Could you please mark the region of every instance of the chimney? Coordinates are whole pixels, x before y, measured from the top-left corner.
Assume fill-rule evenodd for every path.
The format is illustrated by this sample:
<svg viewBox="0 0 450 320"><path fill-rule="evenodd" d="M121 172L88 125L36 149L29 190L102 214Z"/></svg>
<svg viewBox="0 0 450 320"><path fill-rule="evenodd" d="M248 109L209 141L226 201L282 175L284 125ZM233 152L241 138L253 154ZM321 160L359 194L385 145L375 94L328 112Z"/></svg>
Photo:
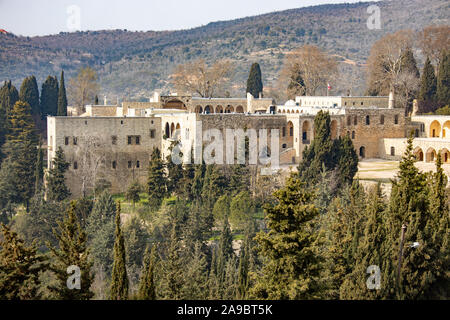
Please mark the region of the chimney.
<svg viewBox="0 0 450 320"><path fill-rule="evenodd" d="M389 109L393 109L394 107L394 95L393 91L390 91L389 96L389 106L388 104Z"/></svg>

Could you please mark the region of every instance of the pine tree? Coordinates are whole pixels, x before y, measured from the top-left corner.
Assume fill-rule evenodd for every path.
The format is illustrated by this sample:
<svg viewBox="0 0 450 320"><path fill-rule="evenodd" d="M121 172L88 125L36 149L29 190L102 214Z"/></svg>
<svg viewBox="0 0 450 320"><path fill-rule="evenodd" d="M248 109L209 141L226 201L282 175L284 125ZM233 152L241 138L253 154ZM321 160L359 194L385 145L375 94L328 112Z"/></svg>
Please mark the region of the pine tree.
<svg viewBox="0 0 450 320"><path fill-rule="evenodd" d="M163 277L162 281L163 285L162 291L162 295L165 299L176 300L181 299L181 291L184 284L185 280L183 276L183 272L185 265L181 252L181 242L179 237L177 233L177 222L172 222L170 237L166 254L166 257L162 265L163 273Z"/></svg>
<svg viewBox="0 0 450 320"><path fill-rule="evenodd" d="M184 273L185 280L181 292L181 298L188 300L204 300L208 298L208 293L207 289L208 284L207 273L207 262L205 254L202 249L202 243L198 240L194 245L192 252L188 255L187 260L186 269Z"/></svg>
<svg viewBox="0 0 450 320"><path fill-rule="evenodd" d="M268 233L259 233L256 238L259 245L262 257L266 260L262 270L262 275L252 291L254 296L266 299L304 299L317 297L317 287L319 272L319 259L313 247L316 237L314 231L313 219L318 215L318 211L312 203L313 195L305 188L305 184L295 177L290 177L287 181L285 187L275 192L274 195L278 201L276 205L265 205Z"/></svg>
<svg viewBox="0 0 450 320"><path fill-rule="evenodd" d="M64 77L64 71L61 71L61 76L59 88L58 92L57 107L57 116L67 116L67 103L68 105L67 99L65 86Z"/></svg>
<svg viewBox="0 0 450 320"><path fill-rule="evenodd" d="M35 193L40 192L41 189L43 185L44 172L43 155L42 142L40 141L37 154L37 157L35 169Z"/></svg>
<svg viewBox="0 0 450 320"><path fill-rule="evenodd" d="M39 93L37 82L35 76L31 76L24 79L21 86L19 96L19 100L20 100L29 104L33 115L39 115L40 110Z"/></svg>
<svg viewBox="0 0 450 320"><path fill-rule="evenodd" d="M41 114L44 119L47 115L52 116L57 115L58 107L58 93L59 89L58 82L56 77L48 76L44 83L42 84L41 97Z"/></svg>
<svg viewBox="0 0 450 320"><path fill-rule="evenodd" d="M358 170L358 156L355 150L353 143L351 139L347 134L343 138L339 137L339 138L335 140L338 147L337 151L335 151L338 159L336 159L337 166L340 185L348 184L347 185L352 184L353 179Z"/></svg>
<svg viewBox="0 0 450 320"><path fill-rule="evenodd" d="M139 202L140 200L140 193L141 189L140 185L138 181L134 181L130 186L127 191L125 196L126 200L132 201L133 205L133 209L135 209L136 202Z"/></svg>
<svg viewBox="0 0 450 320"><path fill-rule="evenodd" d="M421 78L421 82L419 94L419 101L434 101L436 97L436 79L434 69L428 56L424 66Z"/></svg>
<svg viewBox="0 0 450 320"><path fill-rule="evenodd" d="M442 51L442 57L439 66L437 81L437 99L440 103L444 105L448 105L450 101L450 51Z"/></svg>
<svg viewBox="0 0 450 320"><path fill-rule="evenodd" d="M120 201L117 206L117 209L115 221L115 232L114 255L114 261L112 271L111 287L110 298L112 300L128 300L128 279L126 267L126 255L125 250L124 239L120 224Z"/></svg>
<svg viewBox="0 0 450 320"><path fill-rule="evenodd" d="M259 94L263 92L263 85L261 75L261 71L260 67L258 63L253 63L250 70L249 76L247 82L247 87L246 92L250 93L255 98L259 98Z"/></svg>
<svg viewBox="0 0 450 320"><path fill-rule="evenodd" d="M52 161L52 164L47 177L47 193L48 199L56 201L60 201L64 200L70 196L70 192L65 183L65 173L69 167L69 163L65 161L64 153L61 147L59 147L56 152L55 156Z"/></svg>
<svg viewBox="0 0 450 320"><path fill-rule="evenodd" d="M242 244L239 259L238 283L237 298L240 299L244 299L247 297L249 285L249 269L251 249L251 240L252 235L250 227L246 228L245 236L244 240Z"/></svg>
<svg viewBox="0 0 450 320"><path fill-rule="evenodd" d="M420 73L417 67L417 63L414 56L413 51L409 47L404 50L404 51L402 55L400 68L401 72L407 72L412 73L415 77L419 78L420 77Z"/></svg>
<svg viewBox="0 0 450 320"><path fill-rule="evenodd" d="M163 162L161 158L161 154L158 148L154 148L152 153L148 173L147 188L148 194L149 206L154 210L158 210L166 194L165 168Z"/></svg>
<svg viewBox="0 0 450 320"><path fill-rule="evenodd" d="M37 249L33 246L29 247L25 245L23 240L18 237L17 233L11 231L9 227L1 223L2 233L0 240L0 300L32 300L40 298L38 291L40 286L39 273L47 268L44 256L37 254Z"/></svg>
<svg viewBox="0 0 450 320"><path fill-rule="evenodd" d="M10 111L11 111L16 103L19 99L19 94L17 90L14 85L13 86L10 79L9 81L5 81L3 86L0 90L0 110L2 110L3 111L5 116L8 116Z"/></svg>
<svg viewBox="0 0 450 320"><path fill-rule="evenodd" d="M144 261L142 269L139 287L138 295L139 299L144 300L156 300L156 292L154 275L155 271L156 257L156 245L153 245L150 252L148 245L144 256Z"/></svg>
<svg viewBox="0 0 450 320"><path fill-rule="evenodd" d="M93 279L93 275L91 272L92 263L89 257L89 251L87 247L87 236L77 220L75 212L75 201L72 201L69 208L67 215L64 220L59 223L59 230L54 230L55 237L59 240L59 249L48 244L49 247L56 261L51 265L51 269L55 274L58 281L56 286L51 286L50 289L58 300L88 300L95 295L90 289ZM68 271L70 266L76 266L80 272L80 287L68 288ZM78 285L75 279L74 285ZM72 270L74 274L77 272Z"/></svg>

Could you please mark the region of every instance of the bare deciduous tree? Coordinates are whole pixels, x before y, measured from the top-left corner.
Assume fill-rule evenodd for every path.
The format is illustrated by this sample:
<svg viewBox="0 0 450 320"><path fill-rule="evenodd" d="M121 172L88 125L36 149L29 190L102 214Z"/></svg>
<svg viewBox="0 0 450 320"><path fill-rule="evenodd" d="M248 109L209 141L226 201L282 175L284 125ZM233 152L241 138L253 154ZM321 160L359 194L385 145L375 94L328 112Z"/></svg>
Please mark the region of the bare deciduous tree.
<svg viewBox="0 0 450 320"><path fill-rule="evenodd" d="M403 55L407 49L412 47L414 37L415 33L410 30L402 30L395 33L386 35L375 43L372 47L370 55L367 62L368 72L368 90L370 95L387 95L391 91L395 91L395 85L399 80L399 76L402 70L401 69Z"/></svg>
<svg viewBox="0 0 450 320"><path fill-rule="evenodd" d="M73 103L77 106L84 107L86 104L94 102L95 97L98 93L100 87L97 81L98 77L96 71L90 67L86 67L79 70L79 71L76 77L70 80L70 85L68 89L69 97Z"/></svg>
<svg viewBox="0 0 450 320"><path fill-rule="evenodd" d="M232 72L232 63L228 60L220 60L209 66L206 63L203 59L199 59L185 64L178 65L171 77L173 84L177 91L192 93L196 93L202 97L210 98L222 93L225 84L229 78Z"/></svg>
<svg viewBox="0 0 450 320"><path fill-rule="evenodd" d="M450 50L450 26L446 25L442 25L440 26L429 26L425 28L421 33L419 37L419 44L421 49L424 56L428 56L435 66L438 66L440 62L441 54L443 50Z"/></svg>
<svg viewBox="0 0 450 320"><path fill-rule="evenodd" d="M303 94L310 95L315 95L317 90L321 87L326 88L328 82L331 82L337 76L338 70L336 60L330 55L322 51L318 47L311 45L305 45L288 54L284 62L284 65L280 75L280 81L284 84L284 88L288 88L288 96Z"/></svg>
<svg viewBox="0 0 450 320"><path fill-rule="evenodd" d="M399 105L403 106L408 111L408 106L411 102L413 98L417 93L419 89L420 85L420 79L416 75L416 74L410 71L404 71L399 74L394 85L396 89L396 99Z"/></svg>

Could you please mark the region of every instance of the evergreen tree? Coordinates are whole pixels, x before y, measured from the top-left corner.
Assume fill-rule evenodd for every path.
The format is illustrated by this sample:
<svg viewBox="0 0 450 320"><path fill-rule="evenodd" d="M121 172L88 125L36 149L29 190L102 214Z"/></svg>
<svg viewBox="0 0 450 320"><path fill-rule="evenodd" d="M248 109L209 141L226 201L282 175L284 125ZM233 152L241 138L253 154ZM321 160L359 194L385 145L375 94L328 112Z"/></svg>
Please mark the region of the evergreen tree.
<svg viewBox="0 0 450 320"><path fill-rule="evenodd" d="M149 204L152 209L154 210L158 210L166 194L165 168L163 162L161 158L161 154L158 148L154 148L152 153L148 173L147 187Z"/></svg>
<svg viewBox="0 0 450 320"><path fill-rule="evenodd" d="M438 75L437 80L437 99L441 104L448 105L450 101L450 51L446 50L448 51L443 51L441 61L439 65Z"/></svg>
<svg viewBox="0 0 450 320"><path fill-rule="evenodd" d="M33 75L24 79L21 86L19 96L19 100L20 100L29 104L33 115L39 115L40 111L39 91L36 79Z"/></svg>
<svg viewBox="0 0 450 320"><path fill-rule="evenodd" d="M290 177L284 187L273 194L279 202L274 205L265 205L268 233L259 233L256 238L260 247L260 251L265 261L260 279L252 290L256 297L267 299L302 299L313 298L317 296L317 278L319 274L319 259L313 247L316 237L313 227L313 219L318 215L318 211L312 203L313 195L305 188L305 184L294 177Z"/></svg>
<svg viewBox="0 0 450 320"><path fill-rule="evenodd" d="M44 83L42 84L41 97L41 114L44 119L47 115L52 116L56 116L58 111L58 95L59 89L58 82L56 77L48 76Z"/></svg>
<svg viewBox="0 0 450 320"><path fill-rule="evenodd" d="M183 164L177 164L173 162L171 154L173 149L176 145L176 142L172 142L171 146L169 148L169 154L166 159L167 177L167 192L169 195L173 193L180 195L183 193L182 186L180 182L183 178Z"/></svg>
<svg viewBox="0 0 450 320"><path fill-rule="evenodd" d="M133 209L135 209L136 202L139 202L140 200L140 193L141 189L140 185L138 181L134 181L130 186L127 191L125 196L126 200L132 201L133 205Z"/></svg>
<svg viewBox="0 0 450 320"><path fill-rule="evenodd" d="M61 71L61 76L60 83L58 91L57 108L57 116L67 116L67 103L68 105L67 99L65 86L64 77L64 71Z"/></svg>
<svg viewBox="0 0 450 320"><path fill-rule="evenodd" d="M37 154L37 157L35 169L35 193L39 192L41 189L43 185L44 172L43 155L42 143L40 141Z"/></svg>
<svg viewBox="0 0 450 320"><path fill-rule="evenodd" d="M252 201L248 192L246 191L242 191L233 198L230 203L230 219L234 227L241 226L246 226L252 218L253 209L252 205Z"/></svg>
<svg viewBox="0 0 450 320"><path fill-rule="evenodd" d="M112 300L128 300L128 279L126 267L126 255L125 250L124 239L120 224L120 201L117 206L117 211L115 221L115 232L114 255L114 261L112 271L111 287L110 298Z"/></svg>
<svg viewBox="0 0 450 320"><path fill-rule="evenodd" d="M163 274L162 284L163 284L162 292L162 296L166 299L177 300L181 299L182 292L181 291L185 280L183 276L183 272L185 265L183 257L181 252L181 242L179 237L177 233L177 222L172 222L170 237L166 254L166 257L162 264Z"/></svg>
<svg viewBox="0 0 450 320"><path fill-rule="evenodd" d="M148 245L144 256L144 261L142 269L138 295L139 299L144 300L156 300L156 292L154 275L155 271L156 257L156 245L153 245L150 252Z"/></svg>
<svg viewBox="0 0 450 320"><path fill-rule="evenodd" d="M421 78L421 82L419 94L419 101L434 101L436 96L436 79L434 69L428 56L424 66Z"/></svg>
<svg viewBox="0 0 450 320"><path fill-rule="evenodd" d="M245 236L244 240L241 246L241 249L239 259L238 285L237 296L238 299L244 299L247 297L249 285L249 269L251 249L251 238L252 236L250 227L246 228Z"/></svg>
<svg viewBox="0 0 450 320"><path fill-rule="evenodd" d="M251 93L254 98L259 98L259 93L263 93L263 85L261 75L261 71L260 67L258 63L253 63L250 70L249 76L247 82L247 87L246 92Z"/></svg>
<svg viewBox="0 0 450 320"><path fill-rule="evenodd" d="M97 95L95 95L94 103L95 105L99 105L99 100Z"/></svg>
<svg viewBox="0 0 450 320"><path fill-rule="evenodd" d="M409 47L404 50L404 51L402 55L400 68L401 72L407 72L412 73L415 77L419 78L420 77L420 73L417 67L417 63L414 56L413 51Z"/></svg>
<svg viewBox="0 0 450 320"><path fill-rule="evenodd" d="M4 116L8 116L10 111L11 111L16 103L19 99L19 94L17 90L14 85L13 86L10 79L9 81L5 81L3 86L0 90L0 110L2 110L4 114Z"/></svg>
<svg viewBox="0 0 450 320"><path fill-rule="evenodd" d="M347 134L342 138L340 137L333 141L336 141L337 150L335 153L338 158L336 161L337 166L340 185L348 185L352 184L353 179L358 170L358 156L355 150L353 143L351 139Z"/></svg>
<svg viewBox="0 0 450 320"><path fill-rule="evenodd" d="M204 164L200 164L202 165L196 165L195 168L194 173L194 177L191 186L191 192L193 199L200 201L201 201L203 188L205 171L206 167Z"/></svg>
<svg viewBox="0 0 450 320"><path fill-rule="evenodd" d="M23 240L18 237L17 233L11 231L9 227L1 223L2 233L0 237L0 300L30 300L39 299L38 291L40 286L39 273L44 270L47 266L45 262L47 260L42 256L37 254L37 249L33 246L29 247L25 245Z"/></svg>
<svg viewBox="0 0 450 320"><path fill-rule="evenodd" d="M69 163L65 161L64 153L61 147L59 147L56 152L55 156L52 161L52 164L47 177L47 193L48 199L56 201L60 201L64 200L70 196L70 192L65 183L65 173L69 167Z"/></svg>
<svg viewBox="0 0 450 320"><path fill-rule="evenodd" d="M222 223L224 220L225 222L225 216L230 216L230 204L231 200L229 196L226 194L224 195L223 195L218 199L214 205L213 210L213 214L215 221Z"/></svg>
<svg viewBox="0 0 450 320"><path fill-rule="evenodd" d="M192 252L188 255L187 260L186 269L184 275L185 280L181 291L181 295L182 299L191 300L204 300L208 298L208 294L207 290L208 285L207 280L207 262L205 254L202 249L202 244L198 240L194 245Z"/></svg>
<svg viewBox="0 0 450 320"><path fill-rule="evenodd" d="M91 272L92 263L89 258L89 251L87 247L87 236L77 220L75 212L75 201L72 201L67 215L63 221L59 223L59 230L54 230L54 234L59 241L59 249L48 244L52 253L55 258L55 262L51 265L51 269L55 274L58 281L56 286L51 286L50 289L54 294L55 298L62 300L88 300L94 296L90 289L93 279L93 275ZM80 271L79 288L68 288L68 272L70 266L77 266ZM75 281L74 285L78 284ZM71 270L75 273L77 271Z"/></svg>

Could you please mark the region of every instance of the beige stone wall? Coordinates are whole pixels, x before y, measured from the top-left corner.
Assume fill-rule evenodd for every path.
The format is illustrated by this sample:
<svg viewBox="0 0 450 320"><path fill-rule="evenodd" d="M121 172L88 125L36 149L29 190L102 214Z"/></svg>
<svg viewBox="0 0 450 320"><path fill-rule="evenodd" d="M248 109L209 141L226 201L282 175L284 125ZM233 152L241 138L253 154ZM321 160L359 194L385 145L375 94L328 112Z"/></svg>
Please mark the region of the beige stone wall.
<svg viewBox="0 0 450 320"><path fill-rule="evenodd" d="M132 181L136 179L142 183L146 181L148 164L153 147L161 148L161 119L156 117L137 117L133 118L117 117L48 117L49 165L57 148L61 146L65 153L66 160L71 164L66 175L67 184L74 198L81 195L83 190L91 194L96 180L105 179L112 183L111 192L124 192ZM135 136L139 136L139 144L136 144ZM115 144L113 144L113 135L117 138ZM128 136L131 136L131 144L128 144ZM154 138L151 138L151 130L153 130ZM112 168L115 161L116 168Z"/></svg>

